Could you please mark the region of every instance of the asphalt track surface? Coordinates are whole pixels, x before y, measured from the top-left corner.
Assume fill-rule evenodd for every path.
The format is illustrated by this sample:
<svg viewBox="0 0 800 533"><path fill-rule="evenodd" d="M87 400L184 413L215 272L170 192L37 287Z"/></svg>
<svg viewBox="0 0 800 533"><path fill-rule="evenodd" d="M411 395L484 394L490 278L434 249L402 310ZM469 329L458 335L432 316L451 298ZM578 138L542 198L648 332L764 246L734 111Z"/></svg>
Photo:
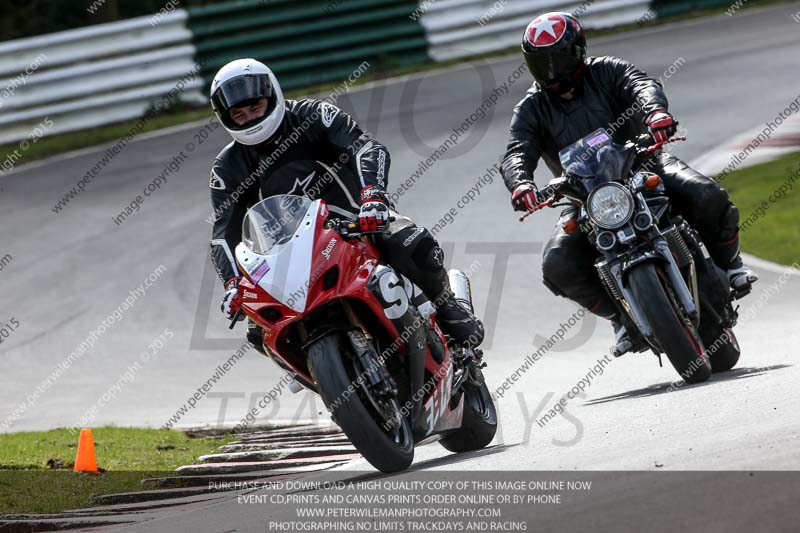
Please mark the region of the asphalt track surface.
<svg viewBox="0 0 800 533"><path fill-rule="evenodd" d="M166 327L175 335L97 415L90 424L162 425L240 346L244 328L229 332L217 308L221 290L208 267L209 205L207 186L210 162L227 140L218 130L120 227L112 221L193 138L198 126L134 141L59 215L50 209L101 156L102 149L31 165L0 179L0 256L11 254L14 260L0 271L1 322L14 317L20 324L1 347L0 422L4 421L71 351L159 265L167 270L151 289L12 424L11 431L76 425L81 417ZM667 389L678 377L670 366L661 368L653 355L629 355L611 362L584 393L567 404L568 416L559 416L541 428L535 422L606 354L613 338L608 325L588 316L526 373L498 403L502 425L491 451L454 457L436 444L416 450L415 470L797 470L800 465L800 414L797 301L800 297L800 278L761 266L758 290L741 304L742 320L736 331L744 352L738 368L705 384ZM797 96L800 28L790 17L800 6L793 4L614 36L591 44L590 54L624 56L657 77L682 57L682 65L664 82L673 111L691 138L674 152L690 162L740 132L771 120ZM541 213L520 224L508 204L508 194L495 173L494 180L437 235L457 267L480 263L473 278L476 306L491 328L486 379L496 387L578 310L550 293L541 284L541 251L558 213ZM353 92L338 101L391 149L390 190L394 189L522 63L520 57L509 57L398 80ZM529 84L525 74L445 158L436 163L400 201L399 209L429 228L470 189L503 152L511 110ZM252 402L279 382L278 367L251 351L214 385L212 394L230 396L225 410L219 397L205 397L179 422L189 424L238 421ZM244 513L235 501L205 510L180 514L180 530L229 530L236 515L256 527L259 513ZM312 395L283 393L270 418L327 418L321 401ZM644 484L637 489L655 498L679 498L683 486ZM177 523L158 522L140 530L178 530ZM572 517L576 525L592 523L584 506ZM726 485L710 482L707 490L727 495ZM708 530L724 526L724 518L711 517ZM536 174L540 184L550 176L544 168ZM349 468L368 471L372 468L363 461Z"/></svg>

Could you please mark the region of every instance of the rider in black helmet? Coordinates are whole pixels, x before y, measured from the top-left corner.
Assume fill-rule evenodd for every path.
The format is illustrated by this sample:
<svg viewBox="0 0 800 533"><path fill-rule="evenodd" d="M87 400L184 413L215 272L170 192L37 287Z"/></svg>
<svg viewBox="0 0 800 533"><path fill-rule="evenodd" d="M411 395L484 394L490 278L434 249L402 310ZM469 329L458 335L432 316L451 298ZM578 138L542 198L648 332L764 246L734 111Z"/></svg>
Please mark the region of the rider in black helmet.
<svg viewBox="0 0 800 533"><path fill-rule="evenodd" d="M534 172L541 158L556 177L563 172L558 155L560 151L599 128L604 128L620 145L644 133L650 133L656 142L667 140L676 133L677 123L668 111L669 105L661 83L626 61L615 57L588 57L585 33L578 20L568 13L553 12L538 16L525 30L522 45L524 57L535 82L523 100L516 106L510 128L510 137L502 167L504 181L512 195L512 203L515 210L527 211L536 207L542 200L533 181ZM729 199L727 192L711 179L701 174L676 157L663 152L657 155L657 166L651 169L662 177L674 212L681 215L696 228L716 264L727 272L732 288L745 292L758 277L743 265L739 250L739 212ZM568 297L598 315L613 321L617 337L615 353L622 354L633 347L616 307L604 290L594 267L597 251L580 233L566 233L563 228L564 223L579 216L576 207L568 207L562 214L554 233L544 250L543 275L545 285L557 295Z"/></svg>
<svg viewBox="0 0 800 533"><path fill-rule="evenodd" d="M537 18L528 28L523 39L522 49L527 66L539 86L549 92L563 95L573 89L580 80L587 65L586 58L587 47L585 34L577 19L566 13L551 13Z"/></svg>

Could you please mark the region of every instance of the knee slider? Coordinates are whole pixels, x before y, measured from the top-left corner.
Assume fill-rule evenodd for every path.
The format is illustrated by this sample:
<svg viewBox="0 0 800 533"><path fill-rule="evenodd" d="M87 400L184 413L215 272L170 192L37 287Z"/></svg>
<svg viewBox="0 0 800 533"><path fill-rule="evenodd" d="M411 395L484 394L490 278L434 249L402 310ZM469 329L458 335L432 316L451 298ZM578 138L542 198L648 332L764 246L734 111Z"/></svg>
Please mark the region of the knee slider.
<svg viewBox="0 0 800 533"><path fill-rule="evenodd" d="M704 239L713 239L715 235L720 234L725 226L736 230L738 221L738 210L731 204L726 191L714 182L702 184L702 188L696 191L689 206L694 219L694 225ZM726 220L733 220L732 225L727 224ZM692 217L687 215L687 219L692 221Z"/></svg>
<svg viewBox="0 0 800 533"><path fill-rule="evenodd" d="M543 283L553 294L557 296L564 297L566 296L559 288L545 277L543 279Z"/></svg>
<svg viewBox="0 0 800 533"><path fill-rule="evenodd" d="M444 252L435 240L431 238L421 242L419 246L412 253L412 258L417 267L421 270L429 273L438 272L442 270L444 266Z"/></svg>
<svg viewBox="0 0 800 533"><path fill-rule="evenodd" d="M542 266L543 281L546 287L557 296L565 296L568 289L578 280L586 277L585 271L581 269L575 258L566 249L555 247L545 251Z"/></svg>
<svg viewBox="0 0 800 533"><path fill-rule="evenodd" d="M735 205L731 203L724 212L721 221L720 227L723 229L734 229L738 228L738 224L740 219L740 213L738 209Z"/></svg>
<svg viewBox="0 0 800 533"><path fill-rule="evenodd" d="M546 251L543 258L542 267L543 277L551 283L560 285L572 278L575 270L572 265L574 264L574 258L571 257L561 249L557 247Z"/></svg>
<svg viewBox="0 0 800 533"><path fill-rule="evenodd" d="M730 203L725 211L724 211L720 221L719 236L719 241L727 241L734 238L738 234L739 230L738 224L740 219L740 214L738 209L734 204Z"/></svg>
<svg viewBox="0 0 800 533"><path fill-rule="evenodd" d="M410 260L408 267L421 271L428 272L437 271L442 268L444 261L444 253L433 236L429 232L426 228L416 227L412 226L399 231L392 239L393 241L392 246L397 256L402 256Z"/></svg>

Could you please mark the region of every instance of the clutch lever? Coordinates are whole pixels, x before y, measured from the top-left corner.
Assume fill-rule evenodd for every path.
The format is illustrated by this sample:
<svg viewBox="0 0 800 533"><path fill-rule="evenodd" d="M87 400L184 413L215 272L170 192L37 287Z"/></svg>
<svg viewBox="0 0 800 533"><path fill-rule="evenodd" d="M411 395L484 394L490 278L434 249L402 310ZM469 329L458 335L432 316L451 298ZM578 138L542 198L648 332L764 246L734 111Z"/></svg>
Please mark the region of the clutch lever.
<svg viewBox="0 0 800 533"><path fill-rule="evenodd" d="M546 200L536 206L535 208L525 212L519 219L519 222L523 222L527 217L536 212L546 207L554 207L561 197L553 186L549 186L544 188L541 192L549 196Z"/></svg>
<svg viewBox="0 0 800 533"><path fill-rule="evenodd" d="M550 199L543 202L533 209L528 211L519 218L519 222L523 222L527 217L536 212L546 207L553 207L559 198L555 196Z"/></svg>
<svg viewBox="0 0 800 533"><path fill-rule="evenodd" d="M649 147L642 150L643 154L650 155L661 149L665 145L681 141L686 141L688 137L682 136L678 137L673 137L665 141L656 143Z"/></svg>
<svg viewBox="0 0 800 533"><path fill-rule="evenodd" d="M338 225L337 230L342 237L346 239L354 239L362 236L379 235L387 235L390 231L388 227L372 231L362 231L358 223L354 222L343 222ZM397 219L393 216L389 216L388 221L389 223L393 222Z"/></svg>

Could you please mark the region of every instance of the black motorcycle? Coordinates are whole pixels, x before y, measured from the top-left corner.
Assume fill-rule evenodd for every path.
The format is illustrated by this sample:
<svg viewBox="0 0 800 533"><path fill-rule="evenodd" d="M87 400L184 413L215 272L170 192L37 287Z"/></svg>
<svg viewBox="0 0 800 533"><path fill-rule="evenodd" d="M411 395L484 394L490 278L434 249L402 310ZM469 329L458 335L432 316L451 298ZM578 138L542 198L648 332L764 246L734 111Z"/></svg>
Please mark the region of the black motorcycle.
<svg viewBox="0 0 800 533"><path fill-rule="evenodd" d="M577 219L566 222L563 229L568 232L581 231L600 252L595 266L603 285L618 307L636 351L641 352L649 348L660 358L663 352L686 383L702 383L714 372L729 370L739 361L740 349L732 329L738 319L732 302L747 293L732 291L726 275L708 256L696 230L679 216L673 216L661 177L649 170L656 162L654 155L666 144L686 138L678 137L654 144L650 135L644 135L622 146L614 143L606 131L599 129L559 153L564 175L552 180L541 192L545 200L539 207L577 206L580 211ZM569 199L568 203L558 203L563 198ZM524 220L532 210L519 219ZM613 350L615 356L623 355Z"/></svg>

